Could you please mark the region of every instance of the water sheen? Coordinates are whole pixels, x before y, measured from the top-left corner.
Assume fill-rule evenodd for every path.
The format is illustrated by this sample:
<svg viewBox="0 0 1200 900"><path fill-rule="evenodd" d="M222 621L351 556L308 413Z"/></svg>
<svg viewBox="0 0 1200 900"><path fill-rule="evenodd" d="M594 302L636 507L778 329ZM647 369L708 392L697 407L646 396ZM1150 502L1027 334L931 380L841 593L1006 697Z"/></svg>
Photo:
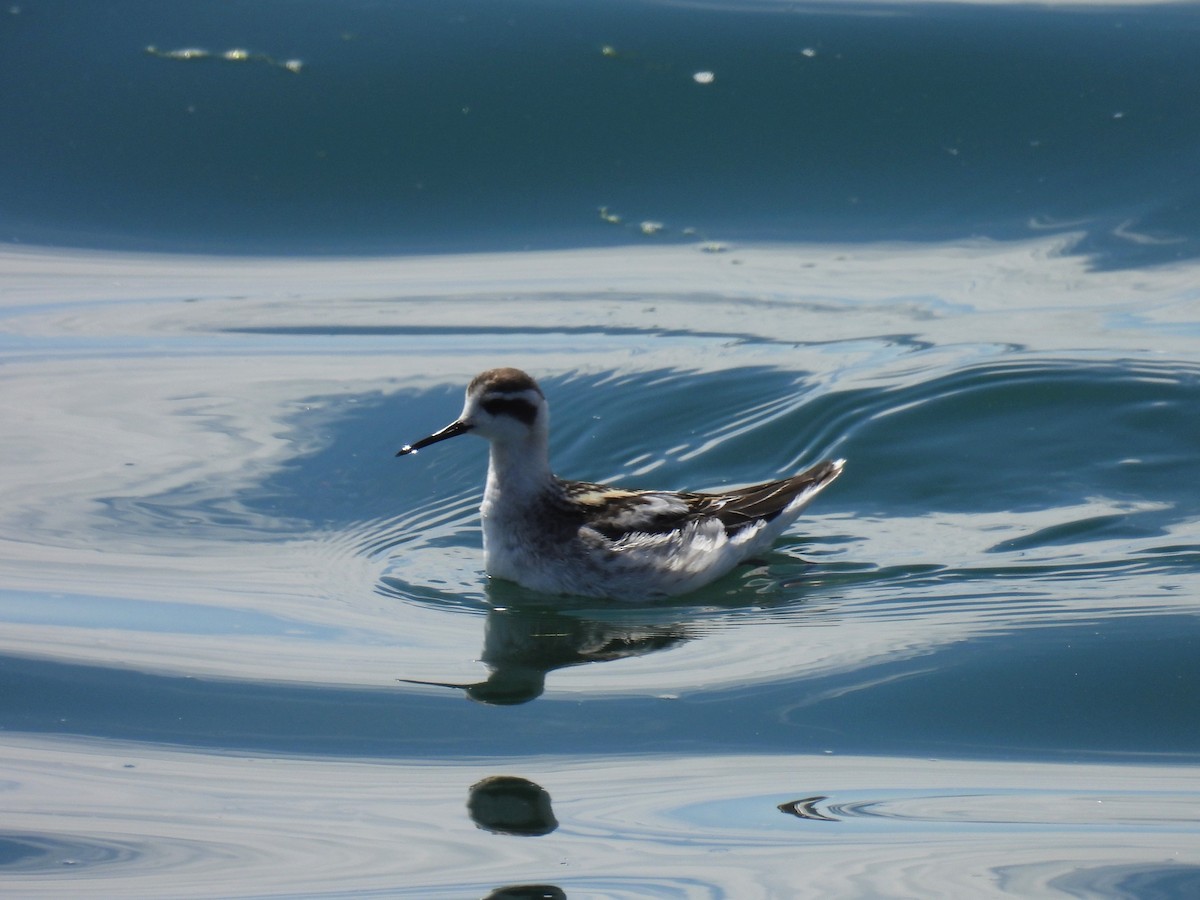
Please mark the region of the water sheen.
<svg viewBox="0 0 1200 900"><path fill-rule="evenodd" d="M1200 892L1200 488L1200 298L1193 182L1196 9L1186 5L1104 7L690 2L373 4L74 4L31 0L0 13L1 113L20 133L0 154L0 672L0 892L14 896L543 898L1044 897L1189 898ZM695 594L649 605L545 597L484 576L477 514L487 447L470 436L397 460L395 450L453 420L470 377L496 365L518 365L538 378L552 406L552 463L566 477L652 488L716 489L785 476L824 457L846 457L846 472L769 552Z"/></svg>

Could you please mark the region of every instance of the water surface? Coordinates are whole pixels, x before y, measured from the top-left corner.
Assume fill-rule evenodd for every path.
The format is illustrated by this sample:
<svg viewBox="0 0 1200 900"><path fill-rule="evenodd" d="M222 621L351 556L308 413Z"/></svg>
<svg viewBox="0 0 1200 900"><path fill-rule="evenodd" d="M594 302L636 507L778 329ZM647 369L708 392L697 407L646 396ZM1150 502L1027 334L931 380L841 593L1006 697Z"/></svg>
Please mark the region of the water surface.
<svg viewBox="0 0 1200 900"><path fill-rule="evenodd" d="M242 4L68 4L30 0L0 19L6 141L0 155L0 761L0 885L14 895L158 897L1192 897L1200 887L1200 621L1200 490L1200 298L1196 268L1194 7L671 3ZM487 446L465 438L398 460L395 450L453 419L472 375L512 364L537 376L552 404L552 461L563 476L656 488L716 489L784 476L823 457L846 457L846 472L768 554L693 595L649 606L546 598L484 576L477 513Z"/></svg>

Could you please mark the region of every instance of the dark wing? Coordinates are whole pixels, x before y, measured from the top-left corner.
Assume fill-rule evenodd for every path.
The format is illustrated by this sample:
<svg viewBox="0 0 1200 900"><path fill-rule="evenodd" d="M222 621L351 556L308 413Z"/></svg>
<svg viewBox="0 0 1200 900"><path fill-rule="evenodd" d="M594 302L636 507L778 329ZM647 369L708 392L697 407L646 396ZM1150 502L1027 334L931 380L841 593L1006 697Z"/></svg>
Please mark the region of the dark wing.
<svg viewBox="0 0 1200 900"><path fill-rule="evenodd" d="M582 513L582 524L612 540L616 540L630 533L664 533L672 531L700 515L695 505L695 500L708 501L706 496L668 492L630 490L582 482L560 481L560 485L568 501Z"/></svg>
<svg viewBox="0 0 1200 900"><path fill-rule="evenodd" d="M716 516L724 525L727 533L732 533L755 521L771 521L779 515L795 500L806 493L814 493L839 474L842 468L842 460L822 462L799 474L785 479L764 483L730 491L721 495L700 495L716 501L715 507L708 514Z"/></svg>
<svg viewBox="0 0 1200 900"><path fill-rule="evenodd" d="M806 492L813 493L841 472L841 461L826 461L790 478L746 487L719 494L622 490L602 485L577 482L560 482L566 494L578 506L588 510L584 524L613 541L632 532L658 534L670 532L696 520L714 518L721 522L727 534L733 534L752 522L773 520L791 503Z"/></svg>

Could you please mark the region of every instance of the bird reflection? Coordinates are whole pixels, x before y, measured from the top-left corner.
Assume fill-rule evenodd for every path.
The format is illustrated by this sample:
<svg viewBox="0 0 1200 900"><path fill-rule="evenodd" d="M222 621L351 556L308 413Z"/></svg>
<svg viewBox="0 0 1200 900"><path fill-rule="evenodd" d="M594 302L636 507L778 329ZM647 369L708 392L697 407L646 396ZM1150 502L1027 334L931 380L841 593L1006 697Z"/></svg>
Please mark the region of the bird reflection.
<svg viewBox="0 0 1200 900"><path fill-rule="evenodd" d="M483 648L480 659L490 670L485 681L463 684L400 679L407 683L428 684L462 689L471 700L493 705L513 705L529 702L544 693L546 673L565 667L643 655L670 647L689 639L686 629L678 623L658 624L601 620L542 607L495 607L487 613Z"/></svg>
<svg viewBox="0 0 1200 900"><path fill-rule="evenodd" d="M542 836L557 830L558 822L553 812L549 793L539 785L524 778L513 776L491 776L471 785L467 807L471 818L479 828L498 834L526 836Z"/></svg>
<svg viewBox="0 0 1200 900"><path fill-rule="evenodd" d="M483 900L567 900L567 895L562 889L552 885L512 885L498 888L487 895Z"/></svg>
<svg viewBox="0 0 1200 900"><path fill-rule="evenodd" d="M490 776L472 785L469 791L467 806L470 817L477 827L496 834L526 837L537 837L549 834L558 829L558 822L553 812L549 793L539 785L527 779L515 776ZM488 894L483 900L566 900L566 893L557 886L545 884L526 884L500 887Z"/></svg>

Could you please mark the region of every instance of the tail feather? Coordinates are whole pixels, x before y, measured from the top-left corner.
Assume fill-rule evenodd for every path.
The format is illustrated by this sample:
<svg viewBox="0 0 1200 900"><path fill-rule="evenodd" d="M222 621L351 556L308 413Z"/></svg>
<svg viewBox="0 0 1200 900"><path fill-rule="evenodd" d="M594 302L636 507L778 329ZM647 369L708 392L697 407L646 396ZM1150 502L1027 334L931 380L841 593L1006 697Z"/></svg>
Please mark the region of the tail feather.
<svg viewBox="0 0 1200 900"><path fill-rule="evenodd" d="M797 513L823 489L840 475L845 463L843 459L823 461L792 477L732 491L725 495L729 498L714 512L730 535L753 522L761 521L770 522L785 512Z"/></svg>

